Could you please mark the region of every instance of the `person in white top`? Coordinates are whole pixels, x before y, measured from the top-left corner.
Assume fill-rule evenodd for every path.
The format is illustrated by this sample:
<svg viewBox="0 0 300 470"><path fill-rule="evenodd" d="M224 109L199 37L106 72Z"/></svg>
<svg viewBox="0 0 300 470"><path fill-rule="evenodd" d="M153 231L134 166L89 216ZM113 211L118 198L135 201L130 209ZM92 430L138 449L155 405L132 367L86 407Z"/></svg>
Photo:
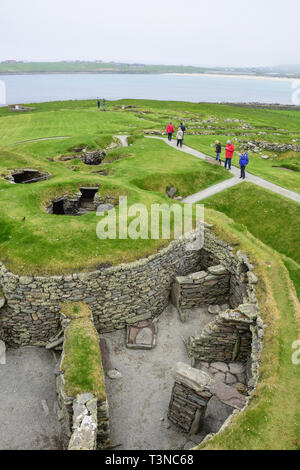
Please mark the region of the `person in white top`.
<svg viewBox="0 0 300 470"><path fill-rule="evenodd" d="M182 148L184 133L181 127L178 128L177 137L176 135L177 139L177 148L179 145L181 149Z"/></svg>

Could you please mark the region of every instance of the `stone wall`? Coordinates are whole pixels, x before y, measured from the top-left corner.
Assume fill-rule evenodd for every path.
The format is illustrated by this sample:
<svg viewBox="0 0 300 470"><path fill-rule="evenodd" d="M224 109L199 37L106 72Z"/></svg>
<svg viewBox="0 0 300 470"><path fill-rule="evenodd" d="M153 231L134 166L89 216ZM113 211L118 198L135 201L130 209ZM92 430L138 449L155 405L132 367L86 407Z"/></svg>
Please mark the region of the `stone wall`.
<svg viewBox="0 0 300 470"><path fill-rule="evenodd" d="M219 314L214 321L205 326L200 336L197 337L193 336L190 337L187 345L189 356L193 358L197 361L216 362L234 362L232 361L246 362L251 354L251 350L252 334L250 330L250 325L255 324L256 317L255 315L256 309L253 305L248 305L248 310L244 304L241 309L232 310L228 310Z"/></svg>
<svg viewBox="0 0 300 470"><path fill-rule="evenodd" d="M191 434L197 434L200 430L202 424L205 420L205 415L207 406L212 397L214 397L221 402L229 407L230 411L240 410L246 405L246 397L241 394L234 388L224 384L212 381L209 375L201 370L195 369L183 363L177 363L172 371L175 381L172 392L168 410L168 419L184 432Z"/></svg>
<svg viewBox="0 0 300 470"><path fill-rule="evenodd" d="M34 345L43 345L58 332L60 326L59 313L61 303L67 301L83 301L92 309L95 325L98 331L105 332L126 327L126 321L136 316L136 322L141 315L151 312L152 317L157 316L164 310L168 303L172 283L177 275L185 275L200 268L201 253L196 251L186 251L184 240L172 241L167 248L145 259L128 264L123 264L116 267L103 268L93 272L67 275L45 277L39 276L19 276L8 272L4 265L0 263L0 289L2 285L6 303L0 314L0 324L4 329L5 338L9 345L16 346L29 344Z"/></svg>
<svg viewBox="0 0 300 470"><path fill-rule="evenodd" d="M172 288L172 293L171 295L173 304L177 307L181 320L185 322L185 315L184 311L188 309L200 307L204 305L220 305L225 304L229 301L230 285L230 273L221 265L209 267L207 271L197 272L186 276L176 277L175 281Z"/></svg>
<svg viewBox="0 0 300 470"><path fill-rule="evenodd" d="M168 410L168 419L174 424L180 428L185 432L192 432L197 433L206 410L207 404L212 395L209 389L210 377L205 373L199 370L194 369L182 363L179 363L174 367L173 374L175 381L173 388Z"/></svg>
<svg viewBox="0 0 300 470"><path fill-rule="evenodd" d="M149 257L135 262L114 267L102 268L94 272L45 277L41 276L19 276L10 272L0 262L0 282L6 302L0 312L0 326L4 331L4 339L10 346L31 345L43 345L58 332L60 327L59 312L61 303L67 301L82 301L89 305L92 310L96 329L102 333L126 327L127 322L134 318L137 322L140 316L150 313L152 317L160 315L168 303L172 285L177 276L183 276L221 264L230 272L230 286L229 299L231 307L235 307L246 301L252 302L252 286L248 281L249 262L241 253L233 254L233 249L226 243L216 237L207 226L205 231L204 248L199 251L186 251L186 240L177 240L170 243L168 247Z"/></svg>

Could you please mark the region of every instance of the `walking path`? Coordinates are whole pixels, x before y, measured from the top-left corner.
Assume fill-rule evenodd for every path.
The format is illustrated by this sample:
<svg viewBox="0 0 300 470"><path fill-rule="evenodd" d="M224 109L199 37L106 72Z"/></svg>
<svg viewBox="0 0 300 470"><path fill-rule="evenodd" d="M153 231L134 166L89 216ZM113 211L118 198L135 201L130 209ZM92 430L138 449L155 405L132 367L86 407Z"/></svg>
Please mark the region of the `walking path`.
<svg viewBox="0 0 300 470"><path fill-rule="evenodd" d="M22 141L17 142L13 144L7 145L10 147L17 145L29 143L34 142L49 140L66 139L70 138L70 136L57 136L55 137L47 137L34 139Z"/></svg>
<svg viewBox="0 0 300 470"><path fill-rule="evenodd" d="M195 203L231 187L244 182L247 181L267 189L292 200L300 203L300 194L281 187L262 178L248 173L247 174L246 180L239 179L240 173L239 168L233 166L229 171L233 176L233 178L214 185L184 199L183 202L190 203ZM176 146L176 142L163 138L155 136L146 136L147 138L151 138L161 140L170 146L178 150L192 155L203 160L207 160L207 158L214 159L201 152L184 145L180 148Z"/></svg>
<svg viewBox="0 0 300 470"><path fill-rule="evenodd" d="M121 143L121 146L124 147L128 147L128 140L127 140L129 136L127 135L115 135L114 137L118 138Z"/></svg>

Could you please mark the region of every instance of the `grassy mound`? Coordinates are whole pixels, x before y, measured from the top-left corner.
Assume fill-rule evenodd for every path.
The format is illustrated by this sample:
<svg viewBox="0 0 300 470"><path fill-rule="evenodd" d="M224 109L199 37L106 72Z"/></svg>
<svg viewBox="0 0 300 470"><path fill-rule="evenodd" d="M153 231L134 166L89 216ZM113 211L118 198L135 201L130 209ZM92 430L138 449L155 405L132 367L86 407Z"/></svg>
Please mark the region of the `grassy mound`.
<svg viewBox="0 0 300 470"><path fill-rule="evenodd" d="M283 259L295 284L297 291L300 292L299 263L300 265L299 231L300 207L298 203L294 202L262 188L249 183L242 184L215 195L203 201L206 207L215 209L226 214L236 222L237 229L241 233L247 229L257 238L267 245L271 247L279 253L283 255ZM272 262L271 257L269 262Z"/></svg>

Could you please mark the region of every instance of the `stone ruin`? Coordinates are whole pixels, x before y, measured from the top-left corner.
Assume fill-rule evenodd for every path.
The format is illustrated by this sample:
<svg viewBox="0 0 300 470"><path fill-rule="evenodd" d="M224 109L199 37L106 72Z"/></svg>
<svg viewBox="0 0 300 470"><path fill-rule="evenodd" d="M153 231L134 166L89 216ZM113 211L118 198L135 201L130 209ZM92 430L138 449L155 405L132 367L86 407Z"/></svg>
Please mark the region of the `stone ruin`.
<svg viewBox="0 0 300 470"><path fill-rule="evenodd" d="M52 214L78 216L97 211L100 212L104 212L112 209L116 204L115 198L110 196L102 196L98 194L99 185L96 187L80 187L78 192L72 196L64 195L57 198L53 199L46 209L47 213Z"/></svg>
<svg viewBox="0 0 300 470"><path fill-rule="evenodd" d="M207 407L211 399L215 397L233 410L240 410L246 406L246 397L241 394L235 389L226 385L212 381L209 375L201 370L195 369L184 363L177 363L172 371L175 382L173 388L168 411L168 419L177 426L184 432L192 434L197 434L201 428L202 423L204 420Z"/></svg>
<svg viewBox="0 0 300 470"><path fill-rule="evenodd" d="M106 151L99 149L97 150L92 152L88 152L84 151L82 155L79 157L83 162L84 163L88 165L100 165L106 156L107 155Z"/></svg>
<svg viewBox="0 0 300 470"><path fill-rule="evenodd" d="M21 112L32 111L36 109L36 108L23 105L24 104L15 104L11 105L8 105L8 110L12 112Z"/></svg>
<svg viewBox="0 0 300 470"><path fill-rule="evenodd" d="M12 183L22 184L26 184L33 183L49 179L50 178L50 174L33 169L14 169L16 170L11 170L9 175L4 177L4 178Z"/></svg>
<svg viewBox="0 0 300 470"><path fill-rule="evenodd" d="M205 413L209 403L213 397L228 407L228 416L243 409L246 405L258 379L259 360L264 334L264 325L259 315L258 304L256 299L254 286L258 281L246 257L238 253L239 262L236 266L235 271L229 270L221 264L214 266L208 265L207 269L184 276L176 277L172 290L171 297L182 322L186 322L192 309L208 306L208 312L216 317L204 327L201 333L190 336L186 342L186 348L191 361L192 367L186 364L176 364L173 374L175 381L169 405L168 418L178 427L185 432L191 434L197 434L205 424ZM208 259L215 258L211 252Z"/></svg>
<svg viewBox="0 0 300 470"><path fill-rule="evenodd" d="M215 236L206 225L205 230L204 246L200 251L186 251L185 240L174 241L166 248L146 259L129 264L88 273L81 273L69 276L35 277L16 276L9 272L0 263L0 279L3 290L0 325L3 329L2 337L10 345L43 344L59 327L58 308L67 295L72 301L85 301L93 311L93 321L98 332L111 332L117 329L126 328L126 343L129 348L148 349L155 347L157 339L156 320L168 304L170 295L182 322L188 322L191 310L203 306L208 307L208 311L214 318L205 326L200 334L192 333L185 342L190 364L175 364L173 375L174 381L168 411L168 418L180 430L189 434L202 432L202 440L209 432L204 432L207 418L207 409L215 402L224 404L228 409L227 420L220 425L227 426L230 422L230 415L242 411L247 404L258 380L260 354L262 349L265 326L260 316L254 287L258 281L248 260L241 252L233 253L233 248ZM53 210L53 202L49 209L72 215L78 215L81 200L84 210L95 209L98 203L109 201L97 194L98 188L82 188L73 200L65 196L54 201L60 203L60 209ZM234 374L239 382L229 382Z"/></svg>

